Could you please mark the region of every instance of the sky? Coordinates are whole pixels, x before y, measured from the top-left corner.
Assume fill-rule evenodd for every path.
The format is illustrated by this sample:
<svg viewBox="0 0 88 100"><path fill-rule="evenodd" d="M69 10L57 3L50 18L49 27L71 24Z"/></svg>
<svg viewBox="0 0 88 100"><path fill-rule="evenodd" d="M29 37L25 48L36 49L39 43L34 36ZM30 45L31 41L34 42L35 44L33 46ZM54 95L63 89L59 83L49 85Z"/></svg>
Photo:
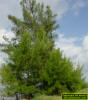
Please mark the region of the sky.
<svg viewBox="0 0 88 100"><path fill-rule="evenodd" d="M86 76L86 80L88 81L88 48L88 0L37 0L37 2L44 2L45 5L50 5L53 12L53 13L57 13L57 19L56 17L57 22L60 26L56 31L57 35L58 33L58 38L55 40L56 48L60 48L64 55L69 58L74 62L72 63L80 63L80 65L84 65L84 76ZM18 17L21 18L22 16L21 8L19 4L20 2L20 0L0 0L0 42L4 42L3 37L2 39L3 35L4 35L11 38L13 35L13 34L10 29L11 29L12 24L8 19L8 15L10 14ZM2 53L0 53L0 64L4 62L4 60L3 59L7 57Z"/></svg>

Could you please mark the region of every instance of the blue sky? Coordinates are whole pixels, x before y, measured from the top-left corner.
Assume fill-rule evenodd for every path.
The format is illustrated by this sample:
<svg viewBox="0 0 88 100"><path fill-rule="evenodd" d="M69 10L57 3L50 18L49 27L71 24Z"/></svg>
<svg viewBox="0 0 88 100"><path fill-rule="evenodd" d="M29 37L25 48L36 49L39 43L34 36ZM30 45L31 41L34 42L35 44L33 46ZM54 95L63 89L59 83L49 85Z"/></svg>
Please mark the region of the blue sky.
<svg viewBox="0 0 88 100"><path fill-rule="evenodd" d="M73 63L77 63L79 62L82 66L82 63L85 67L84 70L87 81L88 81L88 60L87 62L88 58L88 0L37 0L37 2L44 2L45 5L50 5L53 12L58 14L57 19L57 23L60 24L60 28L55 32L58 33L59 37L57 38L55 44L56 42L56 48L61 48L61 51L63 51L63 54L69 58L73 61ZM22 14L21 13L21 9L19 4L20 0L0 0L0 42L4 42L3 37L2 39L3 35L4 35L10 38L13 37L13 34L10 29L12 24L11 23L7 18L8 14L11 14L16 16L20 18L21 18ZM7 57L2 53L0 53L0 63L3 63L3 58ZM75 68L77 66L74 64Z"/></svg>
<svg viewBox="0 0 88 100"><path fill-rule="evenodd" d="M70 36L74 37L72 36L79 36L77 37L85 35L88 33L88 12L87 14L88 10L88 7L83 7L85 8L81 8L78 15L77 16L75 15L70 11L66 13L64 17L59 20L58 23L60 23L60 27L61 26L59 30L60 32L64 32L67 36L72 37Z"/></svg>

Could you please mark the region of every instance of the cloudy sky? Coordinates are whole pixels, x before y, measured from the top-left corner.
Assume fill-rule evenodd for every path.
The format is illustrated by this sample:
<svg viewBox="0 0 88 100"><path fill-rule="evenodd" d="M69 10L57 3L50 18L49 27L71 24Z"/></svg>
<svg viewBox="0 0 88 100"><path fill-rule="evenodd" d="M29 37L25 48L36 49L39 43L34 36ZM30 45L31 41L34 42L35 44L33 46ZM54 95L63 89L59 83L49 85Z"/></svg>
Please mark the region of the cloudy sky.
<svg viewBox="0 0 88 100"><path fill-rule="evenodd" d="M74 63L79 63L79 61L82 66L82 63L85 67L85 74L88 81L88 60L87 62L88 58L88 0L36 0L39 2L44 2L45 5L50 5L53 12L58 14L57 19L57 23L60 24L60 28L56 31L59 35L58 39L56 39L56 47L61 49L62 50L64 55L71 58ZM4 42L2 38L4 34L5 35L9 37L12 37L12 32L10 30L11 26L11 22L10 22L7 17L9 13L16 16L20 18L21 16L21 8L19 4L20 0L0 0L0 42ZM0 57L0 63L4 62L3 61L3 55L1 52Z"/></svg>

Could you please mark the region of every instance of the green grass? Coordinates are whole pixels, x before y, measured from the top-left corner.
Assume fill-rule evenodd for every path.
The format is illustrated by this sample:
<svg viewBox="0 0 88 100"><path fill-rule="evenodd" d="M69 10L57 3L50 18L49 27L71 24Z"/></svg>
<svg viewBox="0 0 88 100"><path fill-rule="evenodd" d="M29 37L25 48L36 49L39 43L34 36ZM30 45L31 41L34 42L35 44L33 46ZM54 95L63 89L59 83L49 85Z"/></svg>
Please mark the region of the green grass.
<svg viewBox="0 0 88 100"><path fill-rule="evenodd" d="M61 100L61 97L59 96L47 96L43 95L41 96L37 96L32 100Z"/></svg>
<svg viewBox="0 0 88 100"><path fill-rule="evenodd" d="M41 96L37 96L32 100L61 100L61 96L47 96L43 95ZM88 88L86 89L85 89L75 92L78 93L88 93ZM70 99L69 98L69 100L70 100ZM76 100L76 99L75 98L75 100ZM81 100L82 100L82 99L81 98Z"/></svg>
<svg viewBox="0 0 88 100"><path fill-rule="evenodd" d="M71 100L88 100L86 99L68 99ZM65 100L69 100L67 99L62 99Z"/></svg>
<svg viewBox="0 0 88 100"><path fill-rule="evenodd" d="M88 93L88 88L86 89L82 89L84 90L77 91L77 93Z"/></svg>

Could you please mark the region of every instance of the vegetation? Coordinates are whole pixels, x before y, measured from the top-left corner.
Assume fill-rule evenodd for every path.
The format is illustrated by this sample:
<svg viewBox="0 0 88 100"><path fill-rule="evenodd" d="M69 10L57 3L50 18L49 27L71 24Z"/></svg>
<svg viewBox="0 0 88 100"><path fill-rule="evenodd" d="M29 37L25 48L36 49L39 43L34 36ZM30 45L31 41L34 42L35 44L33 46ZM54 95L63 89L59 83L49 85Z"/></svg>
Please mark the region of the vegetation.
<svg viewBox="0 0 88 100"><path fill-rule="evenodd" d="M63 92L73 92L75 91L86 87L85 79L82 78L82 67L79 67L79 64L76 70L73 64L70 60L65 57L64 58L60 49L55 49L55 41L54 43L55 36L54 32L58 27L58 26L55 19L56 15L53 14L49 6L45 8L43 4L38 3L37 4L35 0L22 0L21 5L23 13L23 18L22 20L10 15L7 17L15 24L12 28L13 31L15 35L15 36L10 42L8 38L4 38L7 43L5 44L1 44L1 48L4 53L8 54L8 59L7 59L5 64L2 65L0 72L2 85L5 86L4 91L9 95L15 95L16 93L20 93L20 94L24 93L25 96L29 96L30 93L34 91L39 91L44 94L50 95L54 95L59 94Z"/></svg>
<svg viewBox="0 0 88 100"><path fill-rule="evenodd" d="M42 95L40 96L36 96L32 99L35 100L61 100L61 96L50 96ZM88 93L88 87L87 89L83 89L75 92L76 93Z"/></svg>
<svg viewBox="0 0 88 100"><path fill-rule="evenodd" d="M37 96L32 100L61 100L61 97L59 96L48 96L42 95L44 96Z"/></svg>

